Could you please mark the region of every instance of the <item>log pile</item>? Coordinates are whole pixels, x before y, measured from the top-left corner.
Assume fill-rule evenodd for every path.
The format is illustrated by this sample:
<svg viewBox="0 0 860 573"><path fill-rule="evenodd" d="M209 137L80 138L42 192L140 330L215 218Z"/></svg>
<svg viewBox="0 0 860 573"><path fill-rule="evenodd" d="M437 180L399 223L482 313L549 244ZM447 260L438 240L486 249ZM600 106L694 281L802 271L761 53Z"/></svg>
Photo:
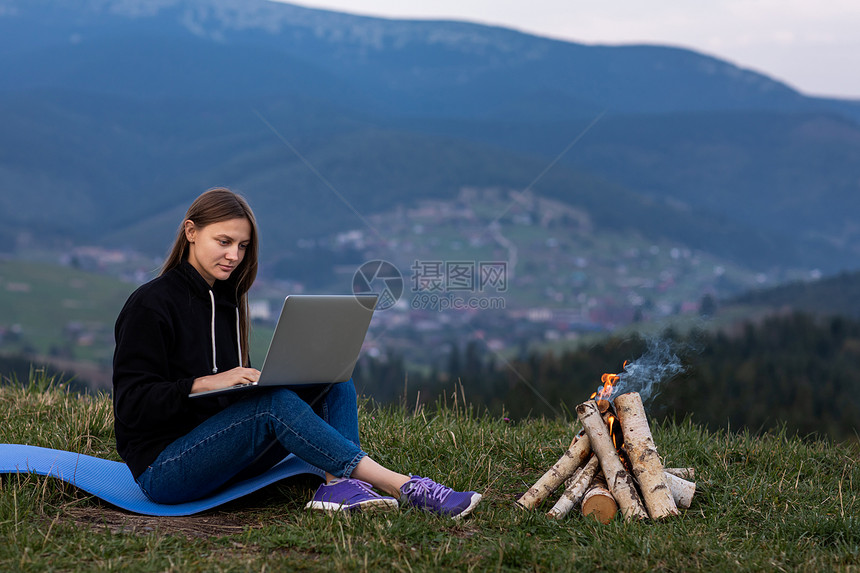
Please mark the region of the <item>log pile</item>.
<svg viewBox="0 0 860 573"><path fill-rule="evenodd" d="M530 510L538 506L564 483L564 492L547 514L551 517L560 519L575 509L604 523L609 522L620 512L625 520L648 518L658 520L679 514L679 509L689 508L695 491L692 468L664 468L652 436L640 395L636 391L616 396L613 408L607 399L589 400L577 406L576 411L582 430L561 457L517 502L519 507Z"/></svg>

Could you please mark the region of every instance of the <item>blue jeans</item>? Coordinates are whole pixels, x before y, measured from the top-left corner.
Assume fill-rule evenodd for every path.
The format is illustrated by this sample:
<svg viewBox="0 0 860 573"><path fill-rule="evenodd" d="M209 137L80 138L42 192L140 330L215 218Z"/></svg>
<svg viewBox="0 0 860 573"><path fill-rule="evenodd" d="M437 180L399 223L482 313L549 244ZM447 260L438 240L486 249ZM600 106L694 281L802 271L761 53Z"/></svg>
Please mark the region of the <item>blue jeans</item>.
<svg viewBox="0 0 860 573"><path fill-rule="evenodd" d="M358 432L356 391L352 380L328 386L301 389L279 388L256 391L208 419L188 433L167 446L136 481L143 491L153 502L168 504L181 503L205 497L226 484L257 475L279 462L289 453L337 477L348 477L366 453L361 450Z"/></svg>

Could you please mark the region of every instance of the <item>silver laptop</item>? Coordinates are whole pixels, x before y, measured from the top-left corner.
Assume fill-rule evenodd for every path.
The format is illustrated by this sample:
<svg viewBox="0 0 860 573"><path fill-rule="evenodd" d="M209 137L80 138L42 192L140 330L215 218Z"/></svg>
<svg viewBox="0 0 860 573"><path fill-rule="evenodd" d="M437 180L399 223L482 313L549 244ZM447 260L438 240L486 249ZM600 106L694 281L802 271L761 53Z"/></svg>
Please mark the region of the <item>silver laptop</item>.
<svg viewBox="0 0 860 573"><path fill-rule="evenodd" d="M209 396L268 386L303 386L343 382L351 378L377 302L377 295L373 294L355 295L289 295L285 299L280 316L257 382L203 392L191 393L189 397Z"/></svg>

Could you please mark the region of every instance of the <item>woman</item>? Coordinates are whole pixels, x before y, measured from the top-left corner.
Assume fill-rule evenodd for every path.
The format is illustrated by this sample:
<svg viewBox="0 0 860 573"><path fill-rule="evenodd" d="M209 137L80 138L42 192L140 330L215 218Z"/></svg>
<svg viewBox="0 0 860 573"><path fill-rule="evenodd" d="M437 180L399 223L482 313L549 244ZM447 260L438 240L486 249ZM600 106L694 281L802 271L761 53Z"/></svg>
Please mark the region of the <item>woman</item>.
<svg viewBox="0 0 860 573"><path fill-rule="evenodd" d="M202 194L190 205L160 276L137 289L129 298L116 321L113 385L117 448L144 493L156 503L181 503L206 496L224 485L263 472L291 453L325 471L326 479L306 507L324 510L395 509L400 503L458 519L470 513L482 497L476 492L456 492L427 478L402 474L381 466L361 450L358 431L356 392L352 381L298 391L287 387L249 392L242 397L207 397L189 398L189 394L258 380L260 372L251 367L248 355L248 292L256 276L258 260L258 236L255 218L245 199L229 190L217 187ZM376 488L389 495L380 495L371 488Z"/></svg>

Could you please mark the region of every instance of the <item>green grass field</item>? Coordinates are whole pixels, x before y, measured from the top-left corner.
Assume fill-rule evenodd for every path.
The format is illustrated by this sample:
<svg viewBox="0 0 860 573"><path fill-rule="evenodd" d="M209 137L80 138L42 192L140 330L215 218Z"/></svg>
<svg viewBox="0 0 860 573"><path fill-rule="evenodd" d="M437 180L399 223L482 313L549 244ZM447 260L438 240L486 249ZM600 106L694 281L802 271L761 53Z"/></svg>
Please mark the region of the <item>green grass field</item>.
<svg viewBox="0 0 860 573"><path fill-rule="evenodd" d="M25 351L45 356L62 350L71 351L76 359L100 364L109 363L112 351L114 321L126 299L136 286L112 278L63 266L15 260L0 261L0 327L9 328L17 324L23 329L15 340L5 340L2 347L5 352Z"/></svg>
<svg viewBox="0 0 860 573"><path fill-rule="evenodd" d="M306 478L287 480L216 510L185 518L147 518L118 511L58 480L29 475L5 475L0 480L0 570L5 571L422 571L445 570L482 571L860 571L860 472L857 446L794 438L780 431L762 436L707 431L686 421L653 427L655 439L667 466L695 466L698 489L691 508L675 518L659 522L626 523L619 518L605 526L576 514L556 523L543 515L554 499L536 512L517 510L513 500L543 473L569 444L573 430L566 420L530 419L515 425L474 411L452 394L432 410L404 405L380 408L365 399L359 407L365 448L389 467L433 477L456 488L476 489L485 495L472 517L458 523L413 511L382 515L323 515L302 509L317 484ZM26 386L0 386L0 407L4 413L0 441L60 448L115 459L111 404L108 396L78 396L40 378Z"/></svg>
<svg viewBox="0 0 860 573"><path fill-rule="evenodd" d="M0 352L7 354L23 353L47 358L38 361L69 359L82 363L91 363L97 367L106 368L110 366L113 350L113 329L116 318L127 298L138 285L124 282L112 277L79 270L67 266L15 260L0 260L0 328L11 329L15 324L21 327L20 335L0 337ZM273 327L265 324L254 325L251 334L251 355L257 365L262 363L273 333ZM67 355L55 355L64 351Z"/></svg>

